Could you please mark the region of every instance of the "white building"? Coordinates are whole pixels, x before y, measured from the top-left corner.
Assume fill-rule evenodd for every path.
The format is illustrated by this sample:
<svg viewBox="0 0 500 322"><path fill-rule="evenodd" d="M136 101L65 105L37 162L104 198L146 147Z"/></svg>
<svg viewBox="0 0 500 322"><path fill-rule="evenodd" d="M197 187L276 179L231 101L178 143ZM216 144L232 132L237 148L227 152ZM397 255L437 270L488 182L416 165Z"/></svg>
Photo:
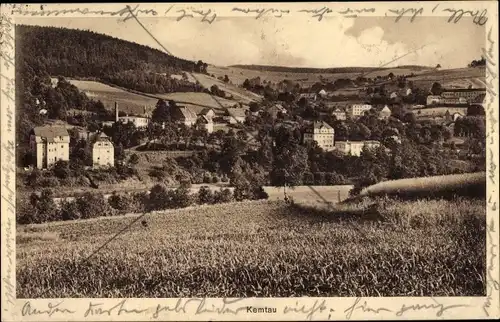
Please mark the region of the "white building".
<svg viewBox="0 0 500 322"><path fill-rule="evenodd" d="M322 148L322 149L326 151L330 151L334 149L334 129L330 125L325 122L315 122L304 132L304 143L313 142L313 141L317 142L318 146Z"/></svg>
<svg viewBox="0 0 500 322"><path fill-rule="evenodd" d="M200 115L199 117L199 121L207 131L208 133L212 133L214 129L214 124L212 118L206 116Z"/></svg>
<svg viewBox="0 0 500 322"><path fill-rule="evenodd" d="M114 166L114 146L109 137L102 132L95 135L92 140L93 144L92 145L92 155L93 167L110 166Z"/></svg>
<svg viewBox="0 0 500 322"><path fill-rule="evenodd" d="M69 161L69 148L70 136L66 128L58 126L40 126L33 129L30 134L30 148L34 156L34 166L40 169L49 167L53 164L60 160L65 161Z"/></svg>
<svg viewBox="0 0 500 322"><path fill-rule="evenodd" d="M429 105L440 104L442 99L442 97L437 95L428 95L426 99L426 104Z"/></svg>
<svg viewBox="0 0 500 322"><path fill-rule="evenodd" d="M391 116L392 112L391 111L387 105L385 105L383 109L379 112L379 119L387 119Z"/></svg>
<svg viewBox="0 0 500 322"><path fill-rule="evenodd" d="M364 113L372 109L372 105L368 104L353 104L349 106L348 105L347 113L353 118L359 117L363 115L364 115Z"/></svg>
<svg viewBox="0 0 500 322"><path fill-rule="evenodd" d="M332 112L332 116L335 116L337 120L346 120L347 116L346 117L346 112L338 107L336 107Z"/></svg>
<svg viewBox="0 0 500 322"><path fill-rule="evenodd" d="M369 148L374 148L380 146L380 143L377 141L366 140L368 141L339 141L335 142L335 149L347 155L350 154L354 156L360 156L363 149L366 145Z"/></svg>

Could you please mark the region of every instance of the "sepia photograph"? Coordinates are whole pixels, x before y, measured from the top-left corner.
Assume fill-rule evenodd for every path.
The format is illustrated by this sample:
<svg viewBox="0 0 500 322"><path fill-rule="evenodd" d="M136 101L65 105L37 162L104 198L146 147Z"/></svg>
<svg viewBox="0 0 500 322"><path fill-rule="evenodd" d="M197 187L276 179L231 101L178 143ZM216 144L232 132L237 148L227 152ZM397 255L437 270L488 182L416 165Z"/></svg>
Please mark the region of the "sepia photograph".
<svg viewBox="0 0 500 322"><path fill-rule="evenodd" d="M13 17L15 84L12 178L15 182L14 252L15 299L293 298L486 297L498 291L498 277L490 274L498 246L490 256L488 208L498 220L496 205L492 208L490 190L498 186L498 168L489 164L498 158L498 123L497 109L490 103L498 82L489 78L498 71L491 30L498 13L479 9L466 14L432 4L419 11L416 3L394 3L395 10L379 10L377 4L366 2L352 10L339 3L289 7L279 4L238 3L224 4L227 14L218 13L210 4L169 4L155 5L117 4L112 12L79 3L72 11L49 5L12 6L7 9ZM26 301L19 314L21 318L39 319L43 310ZM243 307L241 314L278 312L271 306ZM62 318L65 309L49 305L48 316ZM86 303L86 319L96 312ZM498 314L498 305L493 302L491 309Z"/></svg>

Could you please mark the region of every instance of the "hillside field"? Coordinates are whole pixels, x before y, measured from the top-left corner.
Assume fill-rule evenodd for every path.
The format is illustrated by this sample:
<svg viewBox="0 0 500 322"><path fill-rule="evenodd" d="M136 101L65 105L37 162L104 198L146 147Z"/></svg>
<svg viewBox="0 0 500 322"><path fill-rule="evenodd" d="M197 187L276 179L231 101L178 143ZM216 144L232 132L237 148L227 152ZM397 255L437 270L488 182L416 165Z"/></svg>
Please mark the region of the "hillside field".
<svg viewBox="0 0 500 322"><path fill-rule="evenodd" d="M315 83L320 81L320 76L329 81L333 81L340 78L354 78L366 74L366 77L370 77L385 76L392 72L395 75L423 74L433 69L422 67L410 67L390 68L374 71L350 72L331 73L318 71L316 72L296 72L292 71L286 72L281 72L265 70L256 70L233 66L229 67L215 66L210 65L208 68L208 73L213 74L217 77L227 75L232 82L236 85L240 85L243 84L244 80L254 78L260 76L262 80L270 81L276 83L286 79L300 82L304 86L310 86Z"/></svg>
<svg viewBox="0 0 500 322"><path fill-rule="evenodd" d="M110 110L114 109L114 103L117 102L120 111L132 114L143 114L143 107L146 106L148 111L151 111L155 106L159 98L150 97L143 95L132 93L122 89L107 85L97 81L80 80L68 79L68 81L86 94L90 99L99 100L104 104L105 108Z"/></svg>
<svg viewBox="0 0 500 322"><path fill-rule="evenodd" d="M330 206L287 205L278 201L254 201L194 207L148 214L144 218L149 225L141 225L141 219L133 224L138 215L131 215L17 227L16 275L17 281L17 298L117 297L205 297L372 296L485 296L485 200L421 201L402 202L388 199L375 201L366 199L358 203ZM129 230L83 262L87 257L118 231L131 223Z"/></svg>

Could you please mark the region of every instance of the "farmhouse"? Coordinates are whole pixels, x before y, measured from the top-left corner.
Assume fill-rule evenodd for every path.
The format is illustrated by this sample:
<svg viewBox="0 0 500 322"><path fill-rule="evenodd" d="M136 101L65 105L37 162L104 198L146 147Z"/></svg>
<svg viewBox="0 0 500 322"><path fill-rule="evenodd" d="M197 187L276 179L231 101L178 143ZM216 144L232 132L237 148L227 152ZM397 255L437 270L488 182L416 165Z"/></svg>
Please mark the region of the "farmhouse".
<svg viewBox="0 0 500 322"><path fill-rule="evenodd" d="M334 150L334 129L330 125L325 122L314 122L311 126L307 128L304 134L304 143L316 141L319 147L320 147L326 151Z"/></svg>
<svg viewBox="0 0 500 322"><path fill-rule="evenodd" d="M226 110L227 112L224 118L231 124L241 123L245 122L246 118L246 109L242 108L227 108Z"/></svg>
<svg viewBox="0 0 500 322"><path fill-rule="evenodd" d="M175 122L184 124L189 127L195 124L198 118L198 116L192 110L187 107L177 107L173 112L173 118Z"/></svg>
<svg viewBox="0 0 500 322"><path fill-rule="evenodd" d="M412 111L418 118L423 117L444 117L447 113L451 114L458 113L462 115L467 115L467 109L469 109L465 106L438 106L434 107L430 107L417 109L413 109Z"/></svg>
<svg viewBox="0 0 500 322"><path fill-rule="evenodd" d="M200 115L198 119L200 123L206 129L208 133L212 133L214 130L214 124L211 117L203 116L205 115Z"/></svg>
<svg viewBox="0 0 500 322"><path fill-rule="evenodd" d="M118 105L115 101L115 122L120 122L125 124L129 123L133 123L137 128L146 128L150 122L150 118L149 117L141 116L128 116L130 115L123 116L119 116L119 112ZM144 107L144 113L146 113L146 107Z"/></svg>
<svg viewBox="0 0 500 322"><path fill-rule="evenodd" d="M372 109L372 105L368 104L353 104L349 106L348 105L347 113L353 118L355 118L364 115L365 112L368 111Z"/></svg>
<svg viewBox="0 0 500 322"><path fill-rule="evenodd" d="M335 149L347 155L350 154L354 156L360 156L362 151L365 146L368 148L375 148L381 145L378 141L366 140L368 141L339 141L335 142Z"/></svg>
<svg viewBox="0 0 500 322"><path fill-rule="evenodd" d="M426 105L431 105L440 104L442 99L442 97L437 95L428 95L426 99Z"/></svg>
<svg viewBox="0 0 500 322"><path fill-rule="evenodd" d="M114 165L114 148L113 144L110 139L105 133L101 132L101 133L94 135L89 143L92 148L92 155L93 167L112 166Z"/></svg>
<svg viewBox="0 0 500 322"><path fill-rule="evenodd" d="M215 115L215 113L213 109L211 108L205 108L201 110L199 114L201 116L203 116L209 119L213 119L213 118Z"/></svg>
<svg viewBox="0 0 500 322"><path fill-rule="evenodd" d="M66 128L57 126L40 126L33 129L30 134L30 148L34 156L34 164L38 169L47 168L59 160L69 161L69 147L70 137Z"/></svg>

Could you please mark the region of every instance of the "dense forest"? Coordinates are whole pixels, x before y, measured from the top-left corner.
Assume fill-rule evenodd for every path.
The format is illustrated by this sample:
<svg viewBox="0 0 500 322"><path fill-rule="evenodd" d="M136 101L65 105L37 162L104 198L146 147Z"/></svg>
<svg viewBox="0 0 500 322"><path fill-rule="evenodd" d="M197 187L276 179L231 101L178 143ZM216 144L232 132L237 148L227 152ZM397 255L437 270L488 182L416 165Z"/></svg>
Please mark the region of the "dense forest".
<svg viewBox="0 0 500 322"><path fill-rule="evenodd" d="M155 49L145 46L89 31L50 27L18 25L16 29L16 39L19 46L16 46L16 56L17 60L29 66L35 75L41 75L46 73L52 76L61 76L73 78L95 78L127 88L150 93L165 93L183 91L201 91L201 87L184 79L172 79L169 75L184 72L206 72L207 64L201 61L195 62L178 58Z"/></svg>

